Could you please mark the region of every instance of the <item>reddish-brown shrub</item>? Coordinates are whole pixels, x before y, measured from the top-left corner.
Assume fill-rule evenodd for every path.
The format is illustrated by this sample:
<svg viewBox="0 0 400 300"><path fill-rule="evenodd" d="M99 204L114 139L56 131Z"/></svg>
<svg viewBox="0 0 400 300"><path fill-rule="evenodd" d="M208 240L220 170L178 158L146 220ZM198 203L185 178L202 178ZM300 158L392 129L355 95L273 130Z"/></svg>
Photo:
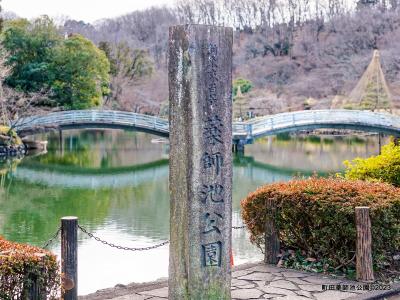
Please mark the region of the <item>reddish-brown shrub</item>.
<svg viewBox="0 0 400 300"><path fill-rule="evenodd" d="M8 300L23 299L27 297L27 292L32 285L35 278L40 290L42 299L56 299L59 293L60 281L59 267L57 261L56 256L50 252L40 248L23 244L10 242L0 237L0 299Z"/></svg>
<svg viewBox="0 0 400 300"><path fill-rule="evenodd" d="M349 181L341 179L310 178L302 180L293 180L288 182L268 184L259 188L242 201L242 216L251 233L251 241L260 246L264 243L264 228L266 212L266 199L273 199L278 207L278 212L275 217L279 230L279 237L284 247L304 251L311 257L328 261L330 266L340 266L350 261L353 257L355 252L356 230L354 212L355 206L369 206L372 226L373 250L373 256L375 264L378 269L391 264L390 258L400 249L400 189L384 183L371 183L360 181Z"/></svg>

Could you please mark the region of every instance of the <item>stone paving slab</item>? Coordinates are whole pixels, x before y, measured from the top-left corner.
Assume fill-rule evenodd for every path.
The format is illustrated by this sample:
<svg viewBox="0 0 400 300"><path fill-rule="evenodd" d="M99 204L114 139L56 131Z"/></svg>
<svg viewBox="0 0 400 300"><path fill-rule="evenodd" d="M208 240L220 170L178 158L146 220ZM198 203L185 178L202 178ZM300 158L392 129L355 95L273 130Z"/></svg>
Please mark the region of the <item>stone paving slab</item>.
<svg viewBox="0 0 400 300"><path fill-rule="evenodd" d="M288 300L340 300L358 297L362 294L367 295L372 292L360 290L348 290L344 291L334 290L322 290L322 284L335 286L341 284L358 286L361 283L353 281L305 272L300 272L268 265L261 263L247 264L235 267L232 273L232 300L255 299ZM144 284L120 285L114 288L99 291L93 294L79 297L80 300L103 300L107 299L116 300L153 300L168 299L168 291L167 280Z"/></svg>

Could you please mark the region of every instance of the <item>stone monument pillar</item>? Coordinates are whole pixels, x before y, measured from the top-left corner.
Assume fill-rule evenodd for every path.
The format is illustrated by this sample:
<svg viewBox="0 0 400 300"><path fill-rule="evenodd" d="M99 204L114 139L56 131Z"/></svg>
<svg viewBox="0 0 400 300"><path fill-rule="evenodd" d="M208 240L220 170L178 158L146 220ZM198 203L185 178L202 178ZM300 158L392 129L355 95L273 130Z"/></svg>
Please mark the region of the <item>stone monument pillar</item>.
<svg viewBox="0 0 400 300"><path fill-rule="evenodd" d="M232 116L232 47L233 33L232 28L198 25L182 25L169 28L169 59L170 141L170 242L169 281L169 300L196 299L230 299L231 272L230 265L232 198Z"/></svg>

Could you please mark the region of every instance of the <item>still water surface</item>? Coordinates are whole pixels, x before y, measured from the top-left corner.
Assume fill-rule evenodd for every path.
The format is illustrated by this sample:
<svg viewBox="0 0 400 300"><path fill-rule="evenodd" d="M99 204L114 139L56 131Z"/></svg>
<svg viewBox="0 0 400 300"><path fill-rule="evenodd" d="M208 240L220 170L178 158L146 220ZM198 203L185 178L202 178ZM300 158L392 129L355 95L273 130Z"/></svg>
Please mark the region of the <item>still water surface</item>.
<svg viewBox="0 0 400 300"><path fill-rule="evenodd" d="M47 154L28 157L0 167L0 234L9 240L41 246L59 228L59 219L63 216L74 215L79 217L79 223L96 235L112 243L130 247L144 247L153 245L169 238L168 152L168 144L158 142L154 136L144 133L117 131L93 131L65 131L62 146L57 135L41 136L49 141ZM298 137L280 136L260 139L254 144L246 147L245 157L234 157L233 200L233 225L241 225L240 210L240 200L263 183L289 180L292 176L302 174L308 176L316 172L325 175L343 170L342 161L358 156L365 157L377 153L377 137ZM147 251L133 252L110 248L81 233L79 237L78 267L79 271L79 294L85 294L120 283L151 281L168 275L168 246ZM233 249L235 265L262 259L262 253L250 243L246 229L233 230ZM60 243L57 239L49 248L60 255Z"/></svg>

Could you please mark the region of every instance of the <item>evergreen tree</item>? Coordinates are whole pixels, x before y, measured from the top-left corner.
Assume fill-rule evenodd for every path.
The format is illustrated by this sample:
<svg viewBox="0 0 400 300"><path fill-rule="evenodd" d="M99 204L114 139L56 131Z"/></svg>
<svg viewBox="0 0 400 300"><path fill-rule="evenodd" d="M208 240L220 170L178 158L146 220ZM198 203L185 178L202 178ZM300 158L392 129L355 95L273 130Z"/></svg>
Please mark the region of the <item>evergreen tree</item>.
<svg viewBox="0 0 400 300"><path fill-rule="evenodd" d="M52 72L55 77L51 87L55 97L60 105L70 109L84 109L102 104L102 97L108 93L110 64L104 52L99 49L90 41L79 35L73 35L66 40L54 49L54 60L52 66Z"/></svg>
<svg viewBox="0 0 400 300"><path fill-rule="evenodd" d="M10 86L28 92L37 91L50 86L53 79L53 75L50 71L50 67L53 59L53 48L62 40L52 20L48 17L44 16L35 20L31 23L25 19L20 19L7 22L5 28L2 41L3 45L10 55L7 63L12 69L10 76L6 79L6 83Z"/></svg>
<svg viewBox="0 0 400 300"><path fill-rule="evenodd" d="M103 96L109 92L109 80L110 64L104 52L100 50L89 40L79 35L73 35L68 38L64 39L51 19L47 15L30 22L24 19L19 19L7 22L2 37L2 45L9 54L6 64L12 69L5 81L7 85L23 92L47 91L52 101L46 104L58 105L68 109L81 109L101 105Z"/></svg>

